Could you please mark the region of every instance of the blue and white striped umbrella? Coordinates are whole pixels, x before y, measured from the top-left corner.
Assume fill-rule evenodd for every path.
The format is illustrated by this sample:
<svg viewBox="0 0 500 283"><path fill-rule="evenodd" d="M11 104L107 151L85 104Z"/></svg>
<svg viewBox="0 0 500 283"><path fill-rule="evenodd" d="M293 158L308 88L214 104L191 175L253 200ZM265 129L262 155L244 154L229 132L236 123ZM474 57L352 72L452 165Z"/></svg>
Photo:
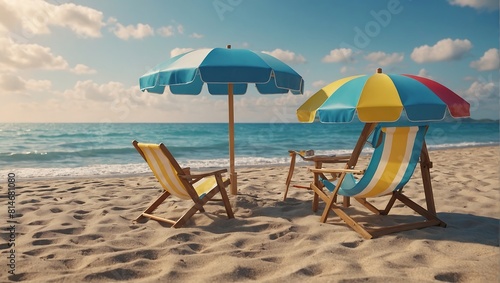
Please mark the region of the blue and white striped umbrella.
<svg viewBox="0 0 500 283"><path fill-rule="evenodd" d="M140 77L140 90L156 93L163 93L166 86L170 86L170 91L175 94L199 94L202 89L203 83L207 83L209 94L228 94L228 84L233 84L233 94L245 94L249 83L255 83L257 90L262 94L286 93L290 91L295 94L303 94L303 78L289 66L278 59L265 53L258 53L245 49L214 48L212 49L201 49L185 53L171 58L155 67Z"/></svg>
<svg viewBox="0 0 500 283"><path fill-rule="evenodd" d="M217 95L228 95L229 113L229 143L231 190L232 195L237 193L236 174L234 167L234 122L233 95L246 94L248 83L254 84L260 94L275 94L292 92L294 94L302 94L304 85L302 77L289 66L273 56L263 53L258 53L245 49L231 49L229 45L228 48L201 49L192 51L173 57L166 61L161 63L139 78L140 90L161 94L168 85L172 94L189 94L193 95L200 94L204 83L206 83L210 94Z"/></svg>

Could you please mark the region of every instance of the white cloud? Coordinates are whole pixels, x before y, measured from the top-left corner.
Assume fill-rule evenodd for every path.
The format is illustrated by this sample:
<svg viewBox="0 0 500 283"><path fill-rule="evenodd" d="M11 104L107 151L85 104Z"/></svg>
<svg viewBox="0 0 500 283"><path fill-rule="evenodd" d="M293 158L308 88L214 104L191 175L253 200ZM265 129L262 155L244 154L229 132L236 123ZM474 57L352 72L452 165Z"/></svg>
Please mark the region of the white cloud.
<svg viewBox="0 0 500 283"><path fill-rule="evenodd" d="M77 34L83 37L101 37L100 28L105 25L102 20L103 16L102 12L87 7L76 5L72 3L64 4L58 6L55 10L54 17L51 23L62 26L67 27L73 31Z"/></svg>
<svg viewBox="0 0 500 283"><path fill-rule="evenodd" d="M416 63L435 62L441 61L456 60L462 58L472 48L472 44L469 40L465 39L464 40L458 39L453 40L449 38L438 41L434 46L425 45L418 47L414 48L411 57Z"/></svg>
<svg viewBox="0 0 500 283"><path fill-rule="evenodd" d="M91 8L71 3L56 5L40 0L29 0L25 1L0 1L0 9L3 18L0 22L7 30L20 33L25 39L35 35L51 33L49 26L55 26L64 27L69 29L79 36L84 37L101 37L100 29L106 24L102 20L103 16L102 12ZM9 16L4 17L4 12ZM20 26L21 30L17 30Z"/></svg>
<svg viewBox="0 0 500 283"><path fill-rule="evenodd" d="M157 28L157 33L162 36L165 37L169 37L174 35L174 27L170 25L171 26L164 26L158 29Z"/></svg>
<svg viewBox="0 0 500 283"><path fill-rule="evenodd" d="M23 80L18 76L11 74L0 74L0 89L7 91L16 92L21 91L26 89L26 84L24 80Z"/></svg>
<svg viewBox="0 0 500 283"><path fill-rule="evenodd" d="M152 27L147 24L138 23L136 26L132 25L125 26L119 23L117 23L114 28L111 28L111 29L115 35L119 38L124 40L128 40L130 38L141 39L145 37L152 36L154 35L154 31Z"/></svg>
<svg viewBox="0 0 500 283"><path fill-rule="evenodd" d="M401 53L396 53L388 54L384 52L378 51L380 52L373 52L365 56L365 60L366 59L379 65L380 66L386 66L402 62L405 56Z"/></svg>
<svg viewBox="0 0 500 283"><path fill-rule="evenodd" d="M204 37L204 35L196 33L193 33L189 36L192 38L194 38L199 39Z"/></svg>
<svg viewBox="0 0 500 283"><path fill-rule="evenodd" d="M470 104L471 116L479 118L498 118L498 114L500 111L500 106L498 92L499 94L499 89L497 83L480 79L473 82L470 86L464 93L464 97Z"/></svg>
<svg viewBox="0 0 500 283"><path fill-rule="evenodd" d="M463 7L469 7L480 10L482 9L486 9L491 11L500 9L499 8L499 1L497 0L449 0L450 5L455 5Z"/></svg>
<svg viewBox="0 0 500 283"><path fill-rule="evenodd" d="M346 66L342 66L340 70L340 73L345 74L349 71L349 68Z"/></svg>
<svg viewBox="0 0 500 283"><path fill-rule="evenodd" d="M171 50L170 55L172 57L174 57L181 54L194 50L193 48L175 48Z"/></svg>
<svg viewBox="0 0 500 283"><path fill-rule="evenodd" d="M474 81L466 91L465 93L467 97L486 98L490 98L497 97L498 99L498 86L495 85L495 83L486 81Z"/></svg>
<svg viewBox="0 0 500 283"><path fill-rule="evenodd" d="M289 63L304 63L306 62L305 58L301 55L288 50L283 50L278 48L272 51L261 51L264 53L268 54L277 58L284 62Z"/></svg>
<svg viewBox="0 0 500 283"><path fill-rule="evenodd" d="M10 4L0 0L0 32L5 32L14 31L16 27L16 25L20 24L20 20L11 2Z"/></svg>
<svg viewBox="0 0 500 283"><path fill-rule="evenodd" d="M500 54L499 49L495 48L490 48L492 49L487 50L484 54L479 60L471 62L470 65L471 67L476 69L479 71L485 71L498 70L500 67Z"/></svg>
<svg viewBox="0 0 500 283"><path fill-rule="evenodd" d="M103 122L160 121L165 115L166 95L154 95L142 92L135 86L127 87L119 82L111 82L100 84L90 81L79 81L73 87L62 92L50 90L51 84L47 81L24 80L16 76L4 77L0 74L0 89L7 87L1 83L7 81L17 83L17 92L10 89L0 92L0 95L16 94L17 100L4 99L5 117L1 116L4 121L29 122ZM23 88L28 95L37 90L44 90L41 94L21 96ZM37 99L43 95L44 99ZM178 116L183 113L174 113Z"/></svg>
<svg viewBox="0 0 500 283"><path fill-rule="evenodd" d="M77 64L75 67L70 70L72 72L76 74L95 74L96 72L96 70L89 67L83 64Z"/></svg>
<svg viewBox="0 0 500 283"><path fill-rule="evenodd" d="M297 107L303 103L308 97L304 95L294 95L289 93L285 94L268 96L270 95L246 95L235 97L235 118L236 122L243 121L253 121L273 123L282 123L297 122L296 111ZM224 114L227 115L227 102L223 101L221 108ZM266 115L262 115L265 110Z"/></svg>
<svg viewBox="0 0 500 283"><path fill-rule="evenodd" d="M57 56L52 53L50 48L41 46L37 44L18 44L9 39L4 38L0 38L0 69L8 70L27 69L35 69L58 70L66 69L68 65L67 61L62 56Z"/></svg>
<svg viewBox="0 0 500 283"><path fill-rule="evenodd" d="M332 63L349 62L354 61L354 56L355 54L353 50L349 48L338 48L340 49L335 49L331 50L329 54L322 58L322 62L327 63Z"/></svg>
<svg viewBox="0 0 500 283"><path fill-rule="evenodd" d="M120 95L120 91L123 91L124 87L122 83L112 81L105 84L98 84L90 80L84 81L78 81L73 88L65 91L63 95L69 98L85 100L105 101L109 101L114 99Z"/></svg>
<svg viewBox="0 0 500 283"><path fill-rule="evenodd" d="M327 85L327 83L325 81L321 80L317 81L316 81L312 83L312 85L314 88L318 88L318 89L323 87Z"/></svg>
<svg viewBox="0 0 500 283"><path fill-rule="evenodd" d="M430 76L427 70L423 68L421 69L420 69L417 75L423 77L427 78L432 79L432 76Z"/></svg>
<svg viewBox="0 0 500 283"><path fill-rule="evenodd" d="M11 73L0 74L0 88L4 94L12 93L16 93L26 91L43 91L51 89L51 82L47 80L36 80L30 79L26 80L18 76Z"/></svg>
<svg viewBox="0 0 500 283"><path fill-rule="evenodd" d="M179 34L183 34L184 32L184 27L183 26L179 24L177 27L177 31Z"/></svg>

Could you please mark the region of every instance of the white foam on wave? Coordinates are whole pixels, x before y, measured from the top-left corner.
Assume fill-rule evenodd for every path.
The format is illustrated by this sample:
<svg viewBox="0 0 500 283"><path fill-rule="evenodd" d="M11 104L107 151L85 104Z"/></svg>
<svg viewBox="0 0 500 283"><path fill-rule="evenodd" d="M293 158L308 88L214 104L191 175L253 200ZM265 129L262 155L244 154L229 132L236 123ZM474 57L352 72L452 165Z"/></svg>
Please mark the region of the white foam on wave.
<svg viewBox="0 0 500 283"><path fill-rule="evenodd" d="M491 146L497 145L500 143L498 142L460 142L462 143L444 144L432 145L428 145L429 150L430 149L442 149L461 148L472 147Z"/></svg>
<svg viewBox="0 0 500 283"><path fill-rule="evenodd" d="M103 176L132 175L141 174L150 172L146 163L139 164L108 164L110 165L100 164L81 167L67 168L14 168L6 170L0 170L0 176L6 176L10 173L14 173L17 178L27 179L38 178L50 178L73 177Z"/></svg>
<svg viewBox="0 0 500 283"><path fill-rule="evenodd" d="M68 167L61 168L57 167L49 168L13 168L4 170L0 170L0 176L6 176L10 173L14 173L18 178L29 179L59 178L74 177L89 177L93 176L108 177L128 175L135 175L151 173L147 163L143 163L125 164L101 164L70 168ZM282 157L235 157L235 163L237 167L241 167L279 165L289 164L289 158L286 154ZM198 171L203 171L212 168L229 168L229 159L207 159L205 160L178 161L181 167L189 167Z"/></svg>
<svg viewBox="0 0 500 283"><path fill-rule="evenodd" d="M140 163L120 164L100 164L77 167L66 167L62 168L58 167L48 168L13 168L0 170L0 179L6 179L9 173L15 173L17 178L29 179L52 178L85 177L105 177L124 176L146 174L150 174L151 172L147 164L144 162ZM236 167L283 166L289 166L290 158L287 152L284 152L283 156L277 157L257 157L253 156L245 157L236 157L235 160ZM229 161L227 158L192 160L179 160L180 167L189 167L196 171L206 171L212 168L229 168ZM432 150L452 148L498 145L498 143L484 143L469 142L465 143L432 145L428 148ZM315 155L341 155L350 154L351 150L316 150ZM373 148L364 147L362 154L367 154L373 152ZM298 158L297 164L302 165L307 163Z"/></svg>

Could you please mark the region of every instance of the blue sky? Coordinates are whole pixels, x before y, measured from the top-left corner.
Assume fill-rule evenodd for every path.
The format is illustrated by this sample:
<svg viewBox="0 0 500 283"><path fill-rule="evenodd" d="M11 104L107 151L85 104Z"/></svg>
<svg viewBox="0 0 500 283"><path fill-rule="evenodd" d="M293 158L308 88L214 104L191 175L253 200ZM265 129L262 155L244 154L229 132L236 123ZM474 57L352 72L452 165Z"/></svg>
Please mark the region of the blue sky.
<svg viewBox="0 0 500 283"><path fill-rule="evenodd" d="M288 64L304 77L305 95L260 95L251 85L247 94L235 98L235 122L296 122L295 111L308 97L326 84L346 76L372 73L381 66L385 73L409 73L431 78L449 87L470 102L473 118L499 118L499 13L497 0L452 0L318 1L292 0L148 0L90 0L84 1L0 0L0 96L2 108L0 122L227 122L227 97L211 96L205 91L199 96L172 95L167 91L161 95L142 93L138 87L138 79L150 68L174 55L193 49L231 46L270 53Z"/></svg>

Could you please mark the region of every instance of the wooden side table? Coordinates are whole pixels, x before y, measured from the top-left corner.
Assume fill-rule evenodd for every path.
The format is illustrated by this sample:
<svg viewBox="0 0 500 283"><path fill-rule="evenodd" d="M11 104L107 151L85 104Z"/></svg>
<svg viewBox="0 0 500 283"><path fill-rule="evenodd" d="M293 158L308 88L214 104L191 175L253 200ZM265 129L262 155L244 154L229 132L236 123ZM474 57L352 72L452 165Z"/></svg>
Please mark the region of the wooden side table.
<svg viewBox="0 0 500 283"><path fill-rule="evenodd" d="M314 155L314 151L304 151L288 150L291 157L290 166L288 174L286 181L286 189L284 195L283 201L287 200L286 199L287 195L295 168L296 158L297 155L301 157L305 161L314 162L315 168L322 168L323 163L347 163L351 157L348 155ZM301 188L309 189L310 190L309 186L294 185L294 187ZM317 203L318 196L315 193L313 203ZM303 153L312 153L312 155L306 155Z"/></svg>

